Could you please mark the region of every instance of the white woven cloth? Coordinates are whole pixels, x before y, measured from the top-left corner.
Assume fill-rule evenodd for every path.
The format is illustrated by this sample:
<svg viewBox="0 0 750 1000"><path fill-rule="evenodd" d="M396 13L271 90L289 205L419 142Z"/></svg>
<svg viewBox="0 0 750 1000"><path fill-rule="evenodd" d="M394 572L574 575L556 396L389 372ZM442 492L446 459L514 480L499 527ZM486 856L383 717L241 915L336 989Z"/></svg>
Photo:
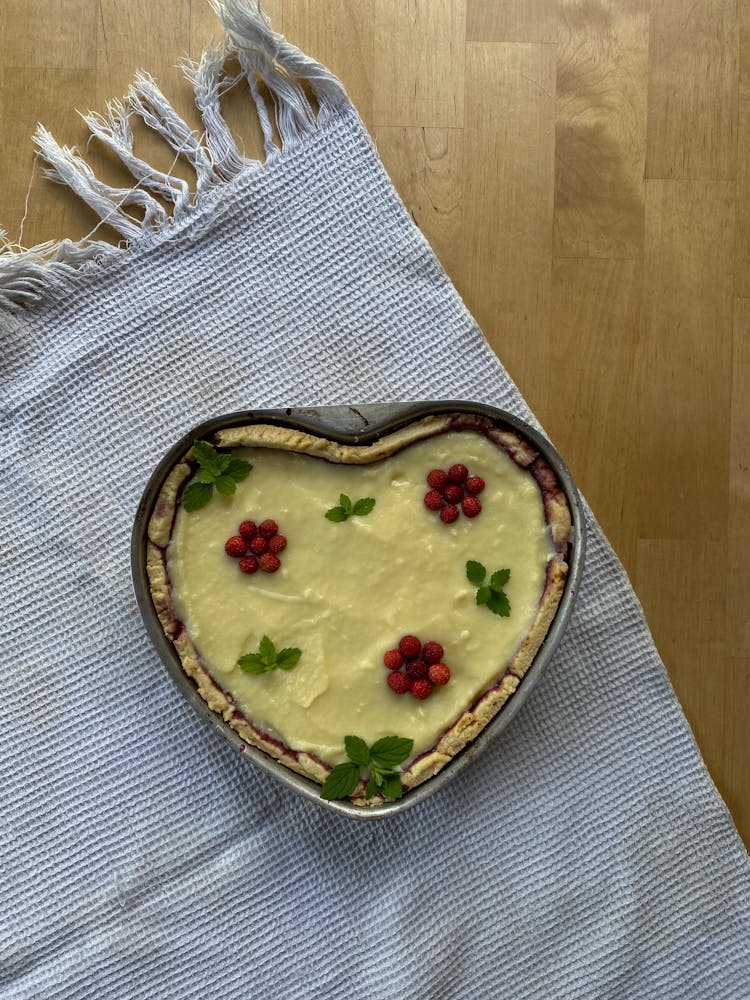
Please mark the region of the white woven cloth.
<svg viewBox="0 0 750 1000"><path fill-rule="evenodd" d="M593 519L583 587L566 636L542 682L507 731L463 774L438 794L391 820L362 824L332 814L288 791L237 755L200 721L173 687L145 634L130 585L129 542L135 508L154 463L187 429L211 415L252 407L442 398L475 398L532 417L400 202L358 118L328 76L272 37L251 7L245 12L258 37L236 27L243 8L237 0L223 10L246 67L277 86L284 150L272 149L266 165L242 162L208 109L206 190L175 222L141 232L131 248L81 266L70 248L4 259L5 304L25 303L23 310L0 310L3 373L0 502L4 695L0 703L0 995L4 998L399 998L704 998L750 998L750 870L746 853L696 748L622 568ZM319 81L321 113L291 122L300 93L281 93L298 72Z"/></svg>

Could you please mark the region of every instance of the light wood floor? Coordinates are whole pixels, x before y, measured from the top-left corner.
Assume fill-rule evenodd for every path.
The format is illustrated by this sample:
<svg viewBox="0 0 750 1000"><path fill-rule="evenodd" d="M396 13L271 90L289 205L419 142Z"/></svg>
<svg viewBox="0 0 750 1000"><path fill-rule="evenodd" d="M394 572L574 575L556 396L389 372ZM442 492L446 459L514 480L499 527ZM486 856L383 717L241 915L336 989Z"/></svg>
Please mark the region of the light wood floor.
<svg viewBox="0 0 750 1000"><path fill-rule="evenodd" d="M495 349L560 449L628 570L705 759L746 841L750 845L750 620L745 574L750 546L750 0L291 0L266 0L276 28L340 74L377 143L384 161L403 198ZM181 112L198 126L189 89L173 68L180 54L197 55L217 25L205 0L5 0L0 7L0 224L17 238L32 165L30 134L39 119L64 143L85 145L87 134L76 113L124 93L136 67L149 69ZM23 232L25 245L60 235L80 237L95 225L92 213L36 173ZM228 114L251 152L259 149L258 133L246 96L237 89L227 99ZM91 158L106 180L128 181L92 142ZM142 130L138 137L148 156L157 146ZM167 170L173 155L159 149L159 162Z"/></svg>

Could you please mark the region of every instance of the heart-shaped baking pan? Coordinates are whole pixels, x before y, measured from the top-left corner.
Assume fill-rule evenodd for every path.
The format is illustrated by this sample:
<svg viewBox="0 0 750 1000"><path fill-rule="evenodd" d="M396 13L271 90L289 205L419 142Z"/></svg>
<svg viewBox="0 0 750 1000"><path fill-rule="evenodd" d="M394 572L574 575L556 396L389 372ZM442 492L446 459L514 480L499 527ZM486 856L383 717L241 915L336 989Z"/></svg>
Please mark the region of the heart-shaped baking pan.
<svg viewBox="0 0 750 1000"><path fill-rule="evenodd" d="M443 401L245 411L217 417L193 429L169 450L152 474L137 511L132 538L132 566L135 594L148 632L173 681L195 709L242 755L292 790L346 816L367 819L392 816L431 795L456 776L510 723L548 665L571 613L583 568L585 533L582 503L569 472L554 448L536 430L505 411L472 401ZM341 798L321 797L321 785L334 794L332 772L359 782ZM380 585L369 587L368 563L389 565ZM394 736L415 749L399 769ZM520 567L543 535L547 547ZM382 750L363 771L369 744ZM498 564L497 541L515 576Z"/></svg>

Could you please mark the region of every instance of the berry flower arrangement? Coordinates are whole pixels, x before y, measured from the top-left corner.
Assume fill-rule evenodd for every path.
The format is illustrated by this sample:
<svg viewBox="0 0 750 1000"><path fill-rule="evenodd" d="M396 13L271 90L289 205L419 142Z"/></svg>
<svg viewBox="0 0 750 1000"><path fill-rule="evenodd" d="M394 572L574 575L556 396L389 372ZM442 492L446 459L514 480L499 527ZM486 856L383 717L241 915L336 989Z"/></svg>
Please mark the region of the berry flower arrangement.
<svg viewBox="0 0 750 1000"><path fill-rule="evenodd" d="M482 503L478 496L485 488L485 480L479 475L470 475L468 468L462 462L451 466L447 471L437 468L430 471L427 476L427 483L431 488L424 496L424 505L428 510L438 513L442 522L448 524L455 522L462 512L466 518L475 518L482 512Z"/></svg>
<svg viewBox="0 0 750 1000"><path fill-rule="evenodd" d="M443 646L434 641L427 641L423 645L419 638L413 635L406 635L401 638L397 648L390 649L384 654L383 661L389 672L387 682L392 691L400 695L409 693L418 700L424 700L432 694L434 687L447 684L451 676L450 668L443 662L444 652Z"/></svg>
<svg viewBox="0 0 750 1000"><path fill-rule="evenodd" d="M246 574L253 574L260 570L267 573L275 573L281 567L280 553L287 549L287 538L279 532L279 526L274 519L265 519L258 526L253 520L244 520L239 524L238 534L231 536L225 543L224 549L227 555L239 560L239 569Z"/></svg>

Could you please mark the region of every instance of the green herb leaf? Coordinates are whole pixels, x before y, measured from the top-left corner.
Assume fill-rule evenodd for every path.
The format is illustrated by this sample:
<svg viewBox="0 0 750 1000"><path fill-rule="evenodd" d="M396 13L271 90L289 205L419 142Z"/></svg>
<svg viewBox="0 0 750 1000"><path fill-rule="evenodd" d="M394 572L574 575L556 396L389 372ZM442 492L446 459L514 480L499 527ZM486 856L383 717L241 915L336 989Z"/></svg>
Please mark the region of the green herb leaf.
<svg viewBox="0 0 750 1000"><path fill-rule="evenodd" d="M389 773L384 776L382 788L383 793L389 798L394 799L400 799L403 794L403 787L401 779L399 775L395 773Z"/></svg>
<svg viewBox="0 0 750 1000"><path fill-rule="evenodd" d="M299 662L302 654L301 650L295 647L285 648L277 652L275 645L269 637L264 635L259 644L258 652L245 654L237 660L237 664L246 672L250 674L261 674L275 669L290 670Z"/></svg>
<svg viewBox="0 0 750 1000"><path fill-rule="evenodd" d="M510 613L510 602L503 588L510 579L511 571L507 568L495 571L491 576L488 584L483 584L487 572L483 564L470 560L466 565L467 578L475 585L479 585L476 595L476 605L486 605L490 611L502 617L508 617Z"/></svg>
<svg viewBox="0 0 750 1000"><path fill-rule="evenodd" d="M332 522L342 522L348 519L349 516L342 506L338 506L330 509L326 512L325 517Z"/></svg>
<svg viewBox="0 0 750 1000"><path fill-rule="evenodd" d="M276 661L276 650L275 645L266 634L261 639L259 646L259 653L264 662L269 666Z"/></svg>
<svg viewBox="0 0 750 1000"><path fill-rule="evenodd" d="M353 514L360 516L364 516L370 513L374 507L376 502L375 498L365 497L367 498L362 498L357 501L353 508Z"/></svg>
<svg viewBox="0 0 750 1000"><path fill-rule="evenodd" d="M234 480L227 475L220 475L215 481L215 485L217 490L221 495L228 496L232 495L236 489L236 484Z"/></svg>
<svg viewBox="0 0 750 1000"><path fill-rule="evenodd" d="M192 447L192 453L199 465L207 468L212 466L216 456L216 450L204 441L195 441Z"/></svg>
<svg viewBox="0 0 750 1000"><path fill-rule="evenodd" d="M321 797L329 799L345 797L353 791L358 781L361 767L369 767L370 771L364 795L369 799L379 791L388 798L401 798L403 791L400 774L393 769L410 755L413 747L413 740L394 736L383 737L375 742L369 750L363 738L348 734L345 738L345 748L349 761L333 768L321 790Z"/></svg>
<svg viewBox="0 0 750 1000"><path fill-rule="evenodd" d="M208 503L212 495L214 484L219 494L229 496L235 492L237 483L244 479L252 468L251 464L243 460L234 458L231 453L219 452L204 441L195 441L192 447L192 453L199 466L198 480L187 488L183 496L183 505L188 512L198 509Z"/></svg>
<svg viewBox="0 0 750 1000"><path fill-rule="evenodd" d="M497 571L492 575L490 583L491 588L495 591L502 591L509 579L511 574L510 569L503 569Z"/></svg>
<svg viewBox="0 0 750 1000"><path fill-rule="evenodd" d="M248 674L257 675L265 672L269 669L261 657L256 654L248 653L239 658L237 662L241 669Z"/></svg>
<svg viewBox="0 0 750 1000"><path fill-rule="evenodd" d="M280 651L276 658L276 667L285 670L292 669L298 662L301 656L301 649L296 648L285 648Z"/></svg>
<svg viewBox="0 0 750 1000"><path fill-rule="evenodd" d="M509 617L510 613L510 604L506 594L502 591L493 591L487 602L487 607L494 613L503 617Z"/></svg>
<svg viewBox="0 0 750 1000"><path fill-rule="evenodd" d="M335 766L328 775L322 787L320 795L323 799L334 800L345 798L353 792L359 781L359 766L352 762L345 762Z"/></svg>
<svg viewBox="0 0 750 1000"><path fill-rule="evenodd" d="M468 579L473 585L477 586L481 585L486 575L486 569L480 562L471 560L466 563L466 574Z"/></svg>
<svg viewBox="0 0 750 1000"><path fill-rule="evenodd" d="M231 454L217 452L215 459L215 467L217 475L221 476L225 473L231 461Z"/></svg>
<svg viewBox="0 0 750 1000"><path fill-rule="evenodd" d="M199 509L207 505L211 498L213 490L212 485L199 482L194 482L187 487L184 492L182 498L182 503L184 508L188 513Z"/></svg>
<svg viewBox="0 0 750 1000"><path fill-rule="evenodd" d="M230 462L224 471L226 475L230 477L237 483L245 479L253 467L252 464L244 460L230 457Z"/></svg>
<svg viewBox="0 0 750 1000"><path fill-rule="evenodd" d="M364 516L370 513L375 506L376 500L369 497L361 498L353 505L351 499L347 494L341 493L339 499L339 505L328 510L325 515L327 519L333 522L343 522L353 515Z"/></svg>
<svg viewBox="0 0 750 1000"><path fill-rule="evenodd" d="M379 770L390 770L408 757L413 747L413 740L394 736L388 736L377 740L370 749L370 760L373 766Z"/></svg>
<svg viewBox="0 0 750 1000"><path fill-rule="evenodd" d="M345 747L347 755L356 765L366 766L370 760L370 752L364 740L359 737L352 735L345 736Z"/></svg>

